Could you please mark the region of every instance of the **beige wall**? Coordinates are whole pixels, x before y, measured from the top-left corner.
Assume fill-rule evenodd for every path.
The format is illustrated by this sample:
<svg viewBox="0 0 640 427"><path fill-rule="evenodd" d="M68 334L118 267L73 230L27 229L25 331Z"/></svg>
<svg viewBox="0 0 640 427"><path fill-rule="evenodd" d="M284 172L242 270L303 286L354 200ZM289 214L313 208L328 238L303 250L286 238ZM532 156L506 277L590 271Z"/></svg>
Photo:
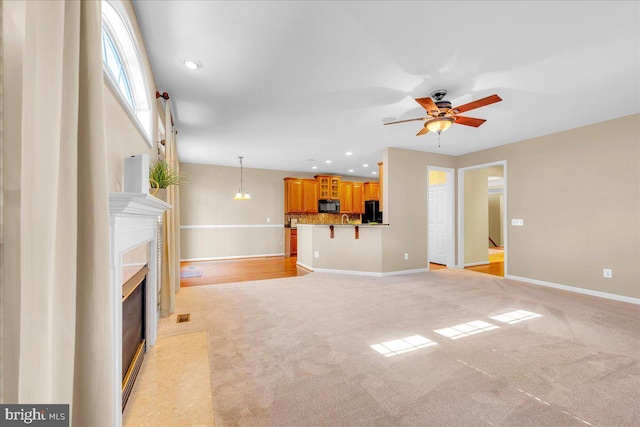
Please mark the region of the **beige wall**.
<svg viewBox="0 0 640 427"><path fill-rule="evenodd" d="M321 269L364 272L369 273L381 273L382 267L381 259L383 243L382 234L387 227L381 226L359 226L359 238L355 239L355 226L334 226L334 237L330 239L330 227L325 225L299 225L298 230L298 262L316 270ZM319 256L315 258L315 251Z"/></svg>
<svg viewBox="0 0 640 427"><path fill-rule="evenodd" d="M507 160L507 204L504 208L508 229L508 274L535 280L635 298L640 298L639 238L640 234L640 114L455 157L391 148L384 150L385 181L383 190L385 201L385 221L391 225L385 238L383 272L422 268L426 265L427 224L426 220L427 198L427 165L459 168ZM510 226L510 218L524 218L524 227ZM602 278L602 268L612 268L613 279ZM402 257L405 252L411 253L408 262Z"/></svg>
<svg viewBox="0 0 640 427"><path fill-rule="evenodd" d="M304 174L298 172L243 168L243 182L251 197L248 201L232 200L240 185L240 168L186 163L180 163L180 170L186 176L188 183L181 185L181 259L193 259L284 254L284 177L313 178L313 174ZM214 226L217 228L188 228L184 226ZM248 163L245 158L244 165Z"/></svg>
<svg viewBox="0 0 640 427"><path fill-rule="evenodd" d="M640 298L640 208L640 114L617 119L457 157L457 167L463 167L507 159L507 204L506 208L508 257L508 274L558 284L636 298ZM524 227L510 226L510 218L523 218ZM613 279L602 278L602 268L612 268Z"/></svg>
<svg viewBox="0 0 640 427"><path fill-rule="evenodd" d="M500 165L495 165L476 169L465 171L464 186L465 190L464 199L464 261L465 265L477 265L480 263L488 263L489 211L488 176L504 176L504 168Z"/></svg>
<svg viewBox="0 0 640 427"><path fill-rule="evenodd" d="M134 124L126 111L114 94L110 84L105 77L105 126L108 148L108 192L122 192L124 185L124 157L140 154L149 154L152 160L157 157L157 117L159 113L159 105L156 101L155 94L157 89L133 6L130 0L123 0L122 3L128 15L139 49L143 69L146 74L149 95L153 111L152 138L153 147L149 147L144 137Z"/></svg>
<svg viewBox="0 0 640 427"><path fill-rule="evenodd" d="M477 265L481 263L488 263L488 187L487 170L485 168L466 171L464 179L464 208L465 212L464 221L464 261L465 265Z"/></svg>
<svg viewBox="0 0 640 427"><path fill-rule="evenodd" d="M502 229L503 225L502 216L502 194L496 193L491 193L488 200L489 206L489 236L498 246L502 246ZM494 247L490 242L488 247Z"/></svg>
<svg viewBox="0 0 640 427"><path fill-rule="evenodd" d="M383 232L383 272L422 269L427 267L427 242L428 166L435 166L451 168L455 167L455 157L436 154L396 148L388 148L383 151L384 173L383 188L384 210L383 214L385 223L389 223L390 227ZM403 257L406 252L410 255L408 261Z"/></svg>

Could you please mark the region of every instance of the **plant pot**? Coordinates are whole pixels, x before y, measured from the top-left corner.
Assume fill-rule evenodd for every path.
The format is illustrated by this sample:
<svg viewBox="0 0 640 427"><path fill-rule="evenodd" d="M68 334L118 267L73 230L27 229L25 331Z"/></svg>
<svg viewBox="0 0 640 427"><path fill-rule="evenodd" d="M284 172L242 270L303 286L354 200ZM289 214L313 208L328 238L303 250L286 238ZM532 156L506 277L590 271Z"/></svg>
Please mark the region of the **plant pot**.
<svg viewBox="0 0 640 427"><path fill-rule="evenodd" d="M167 202L167 189L165 188L155 189L157 188L152 188L150 194L155 197L165 202Z"/></svg>

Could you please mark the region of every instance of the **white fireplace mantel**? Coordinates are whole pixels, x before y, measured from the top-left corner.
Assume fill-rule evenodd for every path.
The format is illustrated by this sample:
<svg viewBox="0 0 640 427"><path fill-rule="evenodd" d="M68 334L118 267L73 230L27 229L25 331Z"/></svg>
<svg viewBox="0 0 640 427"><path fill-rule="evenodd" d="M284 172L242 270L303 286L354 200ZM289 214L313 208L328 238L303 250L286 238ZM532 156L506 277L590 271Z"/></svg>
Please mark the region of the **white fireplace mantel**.
<svg viewBox="0 0 640 427"><path fill-rule="evenodd" d="M149 266L150 271L147 276L147 287L145 307L145 331L147 347L155 344L157 332L157 324L159 315L157 300L159 281L158 273L159 259L158 243L161 238L160 226L163 212L173 207L169 204L148 194L142 193L109 193L110 224L110 242L112 299L114 318L113 355L114 365L113 382L114 406L116 425L122 425L122 288L123 254L128 251L143 244L150 243Z"/></svg>

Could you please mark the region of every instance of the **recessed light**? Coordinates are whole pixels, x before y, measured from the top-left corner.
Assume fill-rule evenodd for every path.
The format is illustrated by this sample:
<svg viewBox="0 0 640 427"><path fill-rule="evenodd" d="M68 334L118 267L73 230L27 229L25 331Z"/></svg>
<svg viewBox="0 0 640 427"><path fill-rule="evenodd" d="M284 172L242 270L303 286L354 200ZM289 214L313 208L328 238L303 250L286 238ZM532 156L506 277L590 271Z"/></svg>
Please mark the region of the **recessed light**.
<svg viewBox="0 0 640 427"><path fill-rule="evenodd" d="M375 175L378 173L374 171L370 174Z"/></svg>
<svg viewBox="0 0 640 427"><path fill-rule="evenodd" d="M362 167L366 167L365 168L369 166L368 164L363 164Z"/></svg>
<svg viewBox="0 0 640 427"><path fill-rule="evenodd" d="M350 156L354 153L351 152L346 152L345 155Z"/></svg>
<svg viewBox="0 0 640 427"><path fill-rule="evenodd" d="M353 169L349 169L348 172L352 173L355 171Z"/></svg>
<svg viewBox="0 0 640 427"><path fill-rule="evenodd" d="M183 60L182 62L185 67L191 70L196 70L201 68L202 66L199 62L191 60Z"/></svg>
<svg viewBox="0 0 640 427"><path fill-rule="evenodd" d="M333 161L329 160L326 160L325 163L327 164L329 164Z"/></svg>
<svg viewBox="0 0 640 427"><path fill-rule="evenodd" d="M312 166L312 169L318 169L318 167L316 166Z"/></svg>

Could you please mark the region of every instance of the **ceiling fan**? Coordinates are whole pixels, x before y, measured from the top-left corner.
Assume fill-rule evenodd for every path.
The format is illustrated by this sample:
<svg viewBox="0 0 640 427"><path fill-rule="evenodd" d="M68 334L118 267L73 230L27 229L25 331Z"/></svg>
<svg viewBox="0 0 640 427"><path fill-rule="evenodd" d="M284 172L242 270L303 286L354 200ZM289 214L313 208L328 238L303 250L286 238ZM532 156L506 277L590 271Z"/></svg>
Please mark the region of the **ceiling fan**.
<svg viewBox="0 0 640 427"><path fill-rule="evenodd" d="M415 121L425 121L423 129L418 132L416 136L424 135L430 131L435 132L439 135L453 124L460 124L468 126L479 127L487 120L462 116L458 114L498 102L503 100L496 94L456 107L451 108L451 103L443 98L448 94L445 89L440 89L431 93L431 97L421 98L414 99L427 111L427 117L417 118L384 123L384 125L394 124Z"/></svg>

